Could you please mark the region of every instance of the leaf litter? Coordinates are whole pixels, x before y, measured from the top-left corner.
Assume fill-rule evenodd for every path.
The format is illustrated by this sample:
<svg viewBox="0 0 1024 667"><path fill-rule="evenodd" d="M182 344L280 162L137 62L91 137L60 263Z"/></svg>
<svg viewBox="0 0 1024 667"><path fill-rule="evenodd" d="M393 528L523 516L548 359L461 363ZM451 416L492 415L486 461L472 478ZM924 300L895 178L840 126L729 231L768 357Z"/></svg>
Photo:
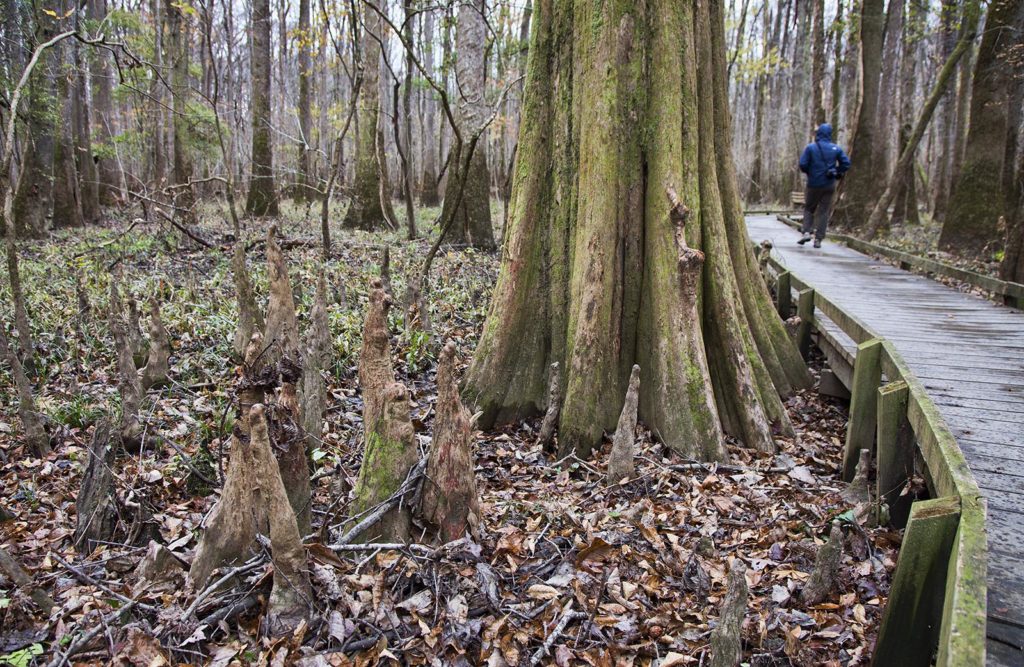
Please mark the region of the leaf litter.
<svg viewBox="0 0 1024 667"><path fill-rule="evenodd" d="M278 640L259 636L273 566L265 553L231 570L215 590L189 591L182 583L203 517L213 505L233 415L231 344L235 314L228 253L191 250L158 233L123 238L114 230L92 231L25 248L22 264L43 370L37 390L50 424L56 451L45 459L33 459L19 440L14 398L5 393L0 417L1 507L14 517L0 525L1 544L59 604L46 618L25 592L0 574L0 663L21 651L40 664L373 665L377 664L594 665L699 665L706 660L732 560L742 560L751 594L742 627L744 663L751 665L867 665L902 537L895 529L857 525L839 479L846 414L842 404L805 390L787 400L796 438L777 437L778 453L769 456L731 445L728 466L682 461L638 426L634 477L609 487L605 480L610 439L590 460L554 460L538 442L539 419L476 435L476 470L484 526L481 538L436 546L330 548L359 470L361 418L355 373L362 310L385 243L390 243L397 295L427 244L371 235L350 236L324 268L334 297L328 311L335 362L328 374L326 428L312 454L314 533L306 540L313 590L311 623ZM87 554L74 548L75 500L97 419L117 413L115 357L106 327L65 306L78 302L70 270L51 275L48 266L78 267L94 309L104 305L110 263L123 265L133 294L163 298L163 318L172 342L170 383L147 394L141 416L149 443L141 454L119 458L114 474L121 539ZM430 312L439 340L456 340L464 365L479 335L497 268L496 256L454 249L439 256L433 279ZM397 374L413 391L413 417L422 450L429 446L437 350L402 328L398 314L390 323ZM807 607L799 601L817 555L836 517L843 519L845 546L837 586L825 602ZM299 240L288 250L301 322L305 327L320 266L316 244L286 225L283 233ZM259 246L249 256L258 297L265 307L266 278Z"/></svg>

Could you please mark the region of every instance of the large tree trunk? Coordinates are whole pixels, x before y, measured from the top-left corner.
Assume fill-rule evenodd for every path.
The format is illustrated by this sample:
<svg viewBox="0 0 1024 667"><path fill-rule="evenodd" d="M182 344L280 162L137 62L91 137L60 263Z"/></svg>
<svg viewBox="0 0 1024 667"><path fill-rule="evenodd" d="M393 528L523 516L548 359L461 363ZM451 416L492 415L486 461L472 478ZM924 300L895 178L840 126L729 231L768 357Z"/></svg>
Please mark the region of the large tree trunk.
<svg viewBox="0 0 1024 667"><path fill-rule="evenodd" d="M474 0L459 5L456 33L456 48L458 56L456 63L457 97L456 122L463 141L454 143L466 151L469 138L486 120L488 108L485 98L485 72L484 53L487 40L487 31L484 16L485 4L483 0ZM487 140L482 136L473 152L462 190L462 197L458 198L459 179L449 177L445 193L443 219L448 219L448 209L458 201L458 207L454 212L455 220L446 235L446 242L454 244L468 244L480 248L493 249L495 245L490 213L490 184L486 150ZM464 158L454 153L449 158L449 168L459 164Z"/></svg>
<svg viewBox="0 0 1024 667"><path fill-rule="evenodd" d="M166 11L168 30L168 56L171 61L171 85L173 114L172 131L173 158L174 203L177 208L189 210L185 217L190 223L194 218L192 211L195 201L193 190L189 183L192 177L192 164L188 147L189 123L187 113L187 106L189 95L189 18L182 10L182 6L175 0L167 0Z"/></svg>
<svg viewBox="0 0 1024 667"><path fill-rule="evenodd" d="M825 66L824 0L814 0L812 11L812 33L813 37L811 89L810 106L810 116L815 126L827 121L823 102Z"/></svg>
<svg viewBox="0 0 1024 667"><path fill-rule="evenodd" d="M977 57L973 77L969 127L964 152L964 159L957 177L939 241L940 248L962 254L975 254L991 248L1000 238L999 219L1005 212L1006 196L1003 177L1005 151L1000 149L1006 140L1008 103L1008 48L1015 44L1013 24L1021 0L992 0Z"/></svg>
<svg viewBox="0 0 1024 667"><path fill-rule="evenodd" d="M639 416L668 446L685 455L709 459L725 458L722 426L754 448L771 448L771 423L787 427L776 386L783 391L806 384L806 370L772 310L746 235L729 148L724 36L720 5L656 0L620 4L547 0L537 3L505 249L491 310L467 379L467 398L481 409L483 426L539 414L545 407L548 367L557 360L564 371L564 401L560 416L560 450L586 454L616 425L631 367L638 363L644 376Z"/></svg>
<svg viewBox="0 0 1024 667"><path fill-rule="evenodd" d="M278 216L278 204L273 175L273 156L270 99L271 87L271 16L269 0L253 0L251 20L251 75L252 83L251 106L252 127L251 174L245 212L255 216Z"/></svg>
<svg viewBox="0 0 1024 667"><path fill-rule="evenodd" d="M153 124L152 129L153 136L151 150L151 158L152 178L154 185L158 188L162 186L166 176L166 162L164 132L165 105L163 99L163 93L165 86L164 80L159 77L152 77L149 96L151 101L150 112ZM154 30L154 52L153 56L154 68L158 71L164 72L163 61L163 35L164 27L163 6L164 0L151 0L151 10L153 14Z"/></svg>
<svg viewBox="0 0 1024 667"><path fill-rule="evenodd" d="M363 79L359 93L360 97L357 113L356 160L352 199L342 226L347 228L370 230L380 229L390 224L390 218L386 215L383 199L390 197L386 181L386 162L379 161L377 150L379 138L383 131L380 116L380 88L381 46L378 40L383 38L381 18L375 9L367 4L364 8L364 28L361 40Z"/></svg>
<svg viewBox="0 0 1024 667"><path fill-rule="evenodd" d="M856 131L853 136L849 154L855 164L841 184L837 203L832 219L841 227L854 228L864 224L874 198L877 186L876 175L872 168L876 151L877 111L880 79L882 67L883 21L884 0L863 0L860 21L861 28L860 45L863 84L860 105L857 112Z"/></svg>
<svg viewBox="0 0 1024 667"><path fill-rule="evenodd" d="M74 152L79 191L81 196L82 214L85 222L94 223L100 219L100 210L98 179L96 166L92 158L92 146L89 99L89 72L82 54L83 47L76 42L71 46L74 82L74 93L70 101L74 125ZM78 29L77 12L75 25Z"/></svg>

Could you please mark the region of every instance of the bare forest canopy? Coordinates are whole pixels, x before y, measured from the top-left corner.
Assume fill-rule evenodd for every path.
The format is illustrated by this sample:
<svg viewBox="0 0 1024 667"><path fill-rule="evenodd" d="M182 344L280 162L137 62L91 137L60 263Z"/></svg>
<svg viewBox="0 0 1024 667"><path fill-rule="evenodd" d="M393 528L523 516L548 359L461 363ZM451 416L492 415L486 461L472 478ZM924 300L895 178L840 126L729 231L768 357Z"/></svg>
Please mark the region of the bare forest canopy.
<svg viewBox="0 0 1024 667"><path fill-rule="evenodd" d="M902 534L870 478L871 452L843 452L846 406L816 393L824 360L794 341L811 323L778 312L744 223L744 208L789 208L804 182L796 161L818 125L828 122L854 162L831 211L834 228L1021 281L1024 277L1024 0L635 0L0 0L0 220L6 268L0 303L0 662L151 664L601 664L868 664L884 613ZM926 495L922 478L906 475L900 503Z"/></svg>

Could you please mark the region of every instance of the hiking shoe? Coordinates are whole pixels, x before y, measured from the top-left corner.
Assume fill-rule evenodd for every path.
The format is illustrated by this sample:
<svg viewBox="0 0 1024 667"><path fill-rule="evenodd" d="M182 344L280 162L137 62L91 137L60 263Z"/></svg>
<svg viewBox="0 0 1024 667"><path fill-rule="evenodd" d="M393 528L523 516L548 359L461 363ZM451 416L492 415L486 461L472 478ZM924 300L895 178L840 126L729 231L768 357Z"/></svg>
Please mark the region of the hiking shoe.
<svg viewBox="0 0 1024 667"><path fill-rule="evenodd" d="M815 239L813 245L814 248L821 248L822 242L821 244L821 240L817 239Z"/></svg>
<svg viewBox="0 0 1024 667"><path fill-rule="evenodd" d="M812 237L810 234L803 234L800 240L796 241L799 245L803 245L810 241Z"/></svg>

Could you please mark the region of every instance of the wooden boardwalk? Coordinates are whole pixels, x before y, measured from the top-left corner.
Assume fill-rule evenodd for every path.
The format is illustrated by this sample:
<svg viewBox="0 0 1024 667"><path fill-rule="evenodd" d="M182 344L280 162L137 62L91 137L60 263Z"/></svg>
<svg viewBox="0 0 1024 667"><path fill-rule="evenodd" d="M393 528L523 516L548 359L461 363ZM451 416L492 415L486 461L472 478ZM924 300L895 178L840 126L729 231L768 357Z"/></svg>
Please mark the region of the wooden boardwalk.
<svg viewBox="0 0 1024 667"><path fill-rule="evenodd" d="M827 240L821 249L796 245L799 233L769 215L749 215L746 220L750 238L757 242L767 239L774 243L773 255L795 275L876 332L892 342L933 399L960 446L988 503L988 580L987 665L1024 666L1024 410L1024 313L963 293L923 276L915 275Z"/></svg>

